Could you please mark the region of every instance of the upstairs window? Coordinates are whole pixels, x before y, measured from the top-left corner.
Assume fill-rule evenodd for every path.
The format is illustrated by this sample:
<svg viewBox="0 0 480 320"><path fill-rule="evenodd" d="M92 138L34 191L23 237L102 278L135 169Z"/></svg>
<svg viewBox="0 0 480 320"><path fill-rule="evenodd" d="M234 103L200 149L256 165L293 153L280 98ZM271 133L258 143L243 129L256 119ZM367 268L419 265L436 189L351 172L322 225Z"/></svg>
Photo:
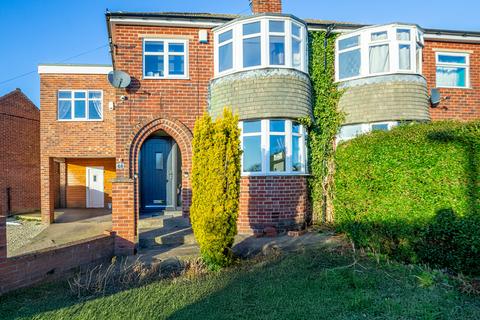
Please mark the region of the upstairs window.
<svg viewBox="0 0 480 320"><path fill-rule="evenodd" d="M436 55L436 83L437 87L456 88L469 88L469 53L438 52L437 51Z"/></svg>
<svg viewBox="0 0 480 320"><path fill-rule="evenodd" d="M265 16L239 20L226 25L226 26L214 31L215 47L215 75L223 75L238 71L269 67L282 68L294 68L304 72L308 71L306 58L307 44L306 26L292 18L277 16L271 17Z"/></svg>
<svg viewBox="0 0 480 320"><path fill-rule="evenodd" d="M102 100L103 102L102 91L96 90L60 90L58 93L58 102L57 119L64 121L89 121L102 120L103 115Z"/></svg>
<svg viewBox="0 0 480 320"><path fill-rule="evenodd" d="M149 40L145 39L143 49L144 58L143 61L144 79L158 79L169 78L184 79L188 77L188 71L187 48L188 42L185 40L175 40L155 39Z"/></svg>
<svg viewBox="0 0 480 320"><path fill-rule="evenodd" d="M391 24L393 25L367 27L351 33L340 36L337 40L336 49L336 81L345 80L376 75L395 73L421 73L421 54L423 46L423 34L416 26L402 25Z"/></svg>

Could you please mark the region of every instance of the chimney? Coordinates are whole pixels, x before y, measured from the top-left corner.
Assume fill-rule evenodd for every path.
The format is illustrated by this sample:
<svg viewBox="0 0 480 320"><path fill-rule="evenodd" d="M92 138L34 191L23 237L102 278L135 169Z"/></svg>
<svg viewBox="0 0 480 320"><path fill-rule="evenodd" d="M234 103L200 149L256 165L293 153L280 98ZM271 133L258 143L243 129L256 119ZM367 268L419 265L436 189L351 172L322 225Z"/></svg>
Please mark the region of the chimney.
<svg viewBox="0 0 480 320"><path fill-rule="evenodd" d="M270 13L282 13L282 1L280 0L250 0L250 6L253 14Z"/></svg>

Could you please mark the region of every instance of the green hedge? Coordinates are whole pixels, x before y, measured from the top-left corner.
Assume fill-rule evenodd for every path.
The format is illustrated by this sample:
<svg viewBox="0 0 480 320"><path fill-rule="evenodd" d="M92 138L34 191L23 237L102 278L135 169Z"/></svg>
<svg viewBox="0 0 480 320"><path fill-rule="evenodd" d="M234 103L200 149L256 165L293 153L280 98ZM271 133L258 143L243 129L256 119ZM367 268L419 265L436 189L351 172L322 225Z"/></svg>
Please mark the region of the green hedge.
<svg viewBox="0 0 480 320"><path fill-rule="evenodd" d="M425 262L438 267L445 267L466 273L480 274L480 197L480 122L465 123L449 122L438 122L430 124L403 125L389 132L375 132L339 145L336 155L335 194L335 221L338 229L347 233L356 244L407 262Z"/></svg>

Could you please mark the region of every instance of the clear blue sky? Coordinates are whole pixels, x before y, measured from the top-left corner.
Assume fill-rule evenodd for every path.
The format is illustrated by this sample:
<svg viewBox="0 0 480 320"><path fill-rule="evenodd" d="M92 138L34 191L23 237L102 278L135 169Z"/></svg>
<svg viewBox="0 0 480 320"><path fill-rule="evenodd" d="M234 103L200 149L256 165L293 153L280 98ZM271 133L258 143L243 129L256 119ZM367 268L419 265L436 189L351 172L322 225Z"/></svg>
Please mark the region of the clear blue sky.
<svg viewBox="0 0 480 320"><path fill-rule="evenodd" d="M107 44L107 36L104 14L106 7L111 11L174 11L197 12L236 13L249 14L248 0L80 0L2 0L0 6L0 96L19 87L39 106L39 80L36 70L38 63L56 63ZM284 12L294 14L301 18L312 18L363 23L412 22L428 28L435 28L480 31L480 0L457 0L453 2L445 0L405 0L399 1L377 0L284 0ZM108 49L105 47L64 62L70 63L110 63ZM33 73L6 83L1 83L6 80L33 71Z"/></svg>

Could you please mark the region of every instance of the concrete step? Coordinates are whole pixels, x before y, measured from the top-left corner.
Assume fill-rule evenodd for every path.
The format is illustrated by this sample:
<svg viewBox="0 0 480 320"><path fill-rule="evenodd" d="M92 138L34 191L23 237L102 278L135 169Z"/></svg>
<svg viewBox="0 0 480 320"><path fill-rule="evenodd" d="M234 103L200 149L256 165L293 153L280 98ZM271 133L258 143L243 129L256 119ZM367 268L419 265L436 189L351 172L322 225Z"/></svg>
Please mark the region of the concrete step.
<svg viewBox="0 0 480 320"><path fill-rule="evenodd" d="M190 245L197 244L192 230L189 226L187 227L168 227L149 229L141 229L140 231L139 244L141 248L151 248L156 246L169 245L182 245L186 244Z"/></svg>
<svg viewBox="0 0 480 320"><path fill-rule="evenodd" d="M139 229L148 229L168 227L186 227L190 226L189 218L185 218L181 216L175 215L166 214L164 215L154 216L146 218L140 218L139 223Z"/></svg>

